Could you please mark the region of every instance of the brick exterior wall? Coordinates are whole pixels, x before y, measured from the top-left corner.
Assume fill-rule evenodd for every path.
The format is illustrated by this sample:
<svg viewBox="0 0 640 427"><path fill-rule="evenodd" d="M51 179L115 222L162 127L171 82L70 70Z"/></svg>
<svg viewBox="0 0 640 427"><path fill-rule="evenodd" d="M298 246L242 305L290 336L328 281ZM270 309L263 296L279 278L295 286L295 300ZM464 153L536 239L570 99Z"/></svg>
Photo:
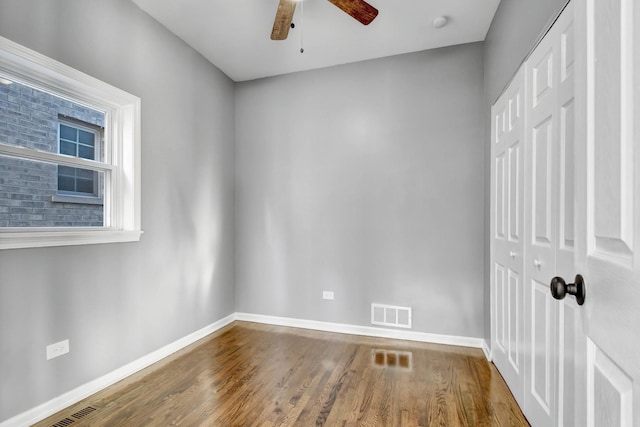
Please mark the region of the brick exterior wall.
<svg viewBox="0 0 640 427"><path fill-rule="evenodd" d="M52 200L58 195L57 165L0 156L0 227L82 227L103 225L103 206L94 204L57 202ZM17 83L7 84L0 83L0 143L58 153L58 125L61 119L67 118L93 125L100 128L104 127L104 114L41 91Z"/></svg>

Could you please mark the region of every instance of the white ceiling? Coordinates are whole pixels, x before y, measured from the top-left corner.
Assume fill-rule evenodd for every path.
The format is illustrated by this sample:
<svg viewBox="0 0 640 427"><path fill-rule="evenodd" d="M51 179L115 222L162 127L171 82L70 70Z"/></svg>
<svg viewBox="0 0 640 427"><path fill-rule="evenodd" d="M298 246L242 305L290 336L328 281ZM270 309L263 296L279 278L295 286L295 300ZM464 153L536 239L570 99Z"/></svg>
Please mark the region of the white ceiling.
<svg viewBox="0 0 640 427"><path fill-rule="evenodd" d="M293 21L297 26L289 32L288 40L272 41L270 36L279 0L133 0L137 5L199 52L236 82L293 72L312 69L440 47L484 40L500 0L367 0L380 11L377 17L368 27L361 24L326 0L305 0L297 5ZM440 29L433 28L432 21L439 16L447 16L448 24ZM303 41L304 53L299 52Z"/></svg>

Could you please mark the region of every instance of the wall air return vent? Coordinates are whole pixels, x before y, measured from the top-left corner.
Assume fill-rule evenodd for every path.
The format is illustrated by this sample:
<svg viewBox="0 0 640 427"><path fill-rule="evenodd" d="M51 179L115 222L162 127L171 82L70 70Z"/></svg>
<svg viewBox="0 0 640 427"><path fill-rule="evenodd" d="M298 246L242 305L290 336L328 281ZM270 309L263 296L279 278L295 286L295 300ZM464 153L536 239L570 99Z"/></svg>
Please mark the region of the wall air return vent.
<svg viewBox="0 0 640 427"><path fill-rule="evenodd" d="M373 303L371 305L371 323L375 325L408 328L412 328L412 320L411 307L407 307Z"/></svg>

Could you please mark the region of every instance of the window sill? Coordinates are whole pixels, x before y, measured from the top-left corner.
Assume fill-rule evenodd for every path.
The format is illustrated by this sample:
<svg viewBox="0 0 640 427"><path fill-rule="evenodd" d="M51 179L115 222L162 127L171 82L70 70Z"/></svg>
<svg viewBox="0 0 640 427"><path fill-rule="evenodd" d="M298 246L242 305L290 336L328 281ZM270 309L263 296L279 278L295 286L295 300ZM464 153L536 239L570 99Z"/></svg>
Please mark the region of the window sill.
<svg viewBox="0 0 640 427"><path fill-rule="evenodd" d="M70 203L74 204L97 205L103 205L103 200L101 197L79 196L67 195L57 194L51 196L51 201L55 203Z"/></svg>
<svg viewBox="0 0 640 427"><path fill-rule="evenodd" d="M139 241L143 231L141 230L101 230L89 229L71 230L67 229L63 230L34 230L25 231L21 229L14 230L3 230L0 234L0 250L5 249L33 248L42 247L81 245L132 242Z"/></svg>

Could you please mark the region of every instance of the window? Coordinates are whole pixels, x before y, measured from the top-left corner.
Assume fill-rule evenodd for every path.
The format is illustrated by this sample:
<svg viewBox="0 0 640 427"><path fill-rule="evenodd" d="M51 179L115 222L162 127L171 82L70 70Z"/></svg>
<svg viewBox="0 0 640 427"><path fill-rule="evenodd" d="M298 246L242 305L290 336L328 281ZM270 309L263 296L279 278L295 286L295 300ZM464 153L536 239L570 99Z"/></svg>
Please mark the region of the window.
<svg viewBox="0 0 640 427"><path fill-rule="evenodd" d="M100 147L101 135L99 129L94 129L86 125L84 126L73 123L61 121L59 124L58 141L58 149L60 154L92 160L96 160L101 161L101 152ZM57 188L58 194L97 198L101 197L101 187L98 172L80 168L75 168L67 166L58 166L57 177ZM86 200L84 199L78 199L79 204ZM57 200L54 196L53 201Z"/></svg>
<svg viewBox="0 0 640 427"><path fill-rule="evenodd" d="M140 239L140 102L139 98L0 37L0 183L0 249L133 241Z"/></svg>

